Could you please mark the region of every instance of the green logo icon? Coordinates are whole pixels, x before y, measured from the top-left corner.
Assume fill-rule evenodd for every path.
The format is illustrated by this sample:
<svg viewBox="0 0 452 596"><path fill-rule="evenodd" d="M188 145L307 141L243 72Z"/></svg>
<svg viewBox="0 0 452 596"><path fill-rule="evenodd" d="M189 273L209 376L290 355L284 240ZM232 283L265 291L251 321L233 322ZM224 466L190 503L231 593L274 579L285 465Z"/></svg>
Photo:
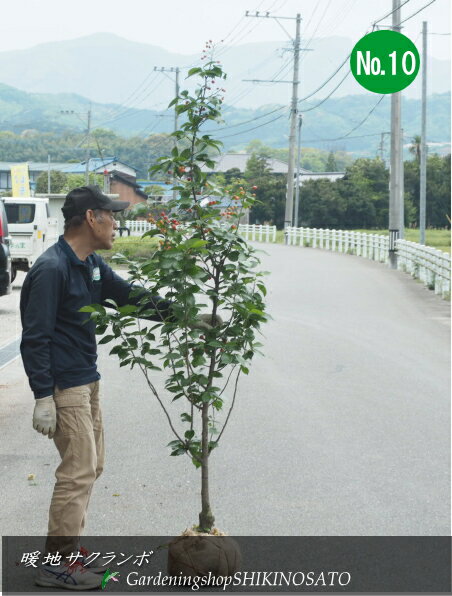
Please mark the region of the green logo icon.
<svg viewBox="0 0 452 596"><path fill-rule="evenodd" d="M116 572L111 573L109 569L107 569L104 574L102 579L101 586L103 590L110 579L117 582L118 581L120 581L114 576L120 575L118 574L120 573Z"/></svg>
<svg viewBox="0 0 452 596"><path fill-rule="evenodd" d="M360 39L354 47L350 56L350 68L357 82L366 89L375 93L384 94L396 93L404 89L413 82L419 72L420 60L419 53L414 43L406 36L398 32L390 30L372 32Z"/></svg>

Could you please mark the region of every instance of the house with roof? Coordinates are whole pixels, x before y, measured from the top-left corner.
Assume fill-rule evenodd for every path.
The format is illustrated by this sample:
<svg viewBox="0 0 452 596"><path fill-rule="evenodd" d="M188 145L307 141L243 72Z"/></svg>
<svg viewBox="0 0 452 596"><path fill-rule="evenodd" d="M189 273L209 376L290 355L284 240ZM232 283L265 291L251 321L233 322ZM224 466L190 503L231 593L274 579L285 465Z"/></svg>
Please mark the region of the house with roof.
<svg viewBox="0 0 452 596"><path fill-rule="evenodd" d="M245 172L247 163L252 155L251 153L228 153L220 156L213 168L203 168L204 171L211 173L224 173L232 169L238 169L242 174ZM346 172L314 172L300 167L299 183L301 187L305 181L313 179L329 179L333 181L343 177ZM283 174L287 175L288 171L288 164L285 162L276 158L267 158L267 165L271 173L278 174ZM294 172L294 177L296 180L296 172Z"/></svg>
<svg viewBox="0 0 452 596"><path fill-rule="evenodd" d="M133 205L147 200L147 196L136 181L137 170L131 166L119 160L115 157L107 157L103 158L90 158L88 164L88 172L103 175L104 181L103 189L105 192L118 195L121 200L128 201ZM86 161L76 163L60 162L27 162L28 164L31 191L34 192L37 178L42 172L46 172L50 169L62 172L66 174L77 174L84 175L86 171ZM11 178L11 166L20 165L16 162L0 162L0 191L8 191L12 189Z"/></svg>
<svg viewBox="0 0 452 596"><path fill-rule="evenodd" d="M252 155L251 153L227 153L219 156L214 167L212 168L201 168L208 173L224 173L232 169L238 169L242 174L245 172L247 163ZM281 160L274 158L268 158L267 161L268 166L271 172L277 174L287 174L288 170L288 164Z"/></svg>

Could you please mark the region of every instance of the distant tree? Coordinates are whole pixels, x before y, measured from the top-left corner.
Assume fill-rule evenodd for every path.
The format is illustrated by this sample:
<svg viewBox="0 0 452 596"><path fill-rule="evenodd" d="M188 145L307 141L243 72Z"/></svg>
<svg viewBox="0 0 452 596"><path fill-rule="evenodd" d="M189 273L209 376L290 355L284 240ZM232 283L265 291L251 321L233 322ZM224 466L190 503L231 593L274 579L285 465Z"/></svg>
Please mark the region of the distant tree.
<svg viewBox="0 0 452 596"><path fill-rule="evenodd" d="M337 190L336 184L330 180L326 179L317 179L304 182L300 190L299 225L306 227L325 228L339 228L344 226L346 202Z"/></svg>
<svg viewBox="0 0 452 596"><path fill-rule="evenodd" d="M438 228L450 227L450 223L451 165L451 158L450 154L442 157L435 154L427 157L426 203L426 225L431 227ZM419 162L416 160L404 161L404 184L406 200L405 204L410 206L409 224L419 226L419 207L420 179Z"/></svg>
<svg viewBox="0 0 452 596"><path fill-rule="evenodd" d="M330 151L326 164L325 168L326 172L336 172L337 170L337 165L335 159L335 157L333 151Z"/></svg>
<svg viewBox="0 0 452 596"><path fill-rule="evenodd" d="M61 193L65 187L67 183L67 174L56 170L50 170L50 193ZM48 172L44 171L39 174L36 180L35 193L48 193Z"/></svg>
<svg viewBox="0 0 452 596"><path fill-rule="evenodd" d="M229 185L233 182L242 178L242 174L239 168L231 168L224 173L225 184Z"/></svg>
<svg viewBox="0 0 452 596"><path fill-rule="evenodd" d="M164 194L165 190L162 186L155 184L148 186L145 187L144 192L149 195L154 196L156 195L159 196Z"/></svg>
<svg viewBox="0 0 452 596"><path fill-rule="evenodd" d="M268 156L256 153L253 153L247 162L244 177L248 180L266 176L271 175L271 170L268 164Z"/></svg>
<svg viewBox="0 0 452 596"><path fill-rule="evenodd" d="M273 174L268 165L268 158L260 154L253 154L248 161L244 175L245 180L252 186L257 186L255 192L257 200L250 212L250 223L262 223L267 222L280 228L284 223L284 210L286 190L286 176L279 174Z"/></svg>
<svg viewBox="0 0 452 596"><path fill-rule="evenodd" d="M372 227L383 228L388 227L389 207L389 172L381 159L370 159L360 158L355 161L352 166L346 168L345 177L336 181L338 191L348 205L345 214L344 228L350 228Z"/></svg>
<svg viewBox="0 0 452 596"><path fill-rule="evenodd" d="M246 151L249 153L255 154L266 158L275 157L274 152L274 148L270 147L266 145L259 139L255 139L250 141L246 147Z"/></svg>
<svg viewBox="0 0 452 596"><path fill-rule="evenodd" d="M414 156L416 162L420 164L421 143L421 136L419 135L415 135L412 139L411 144L409 148L409 152Z"/></svg>
<svg viewBox="0 0 452 596"><path fill-rule="evenodd" d="M84 174L68 174L66 182L64 186L60 191L67 193L71 190L80 186L84 186L86 183ZM103 190L103 183L104 179L103 175L91 173L89 175L89 184L94 184L98 185Z"/></svg>

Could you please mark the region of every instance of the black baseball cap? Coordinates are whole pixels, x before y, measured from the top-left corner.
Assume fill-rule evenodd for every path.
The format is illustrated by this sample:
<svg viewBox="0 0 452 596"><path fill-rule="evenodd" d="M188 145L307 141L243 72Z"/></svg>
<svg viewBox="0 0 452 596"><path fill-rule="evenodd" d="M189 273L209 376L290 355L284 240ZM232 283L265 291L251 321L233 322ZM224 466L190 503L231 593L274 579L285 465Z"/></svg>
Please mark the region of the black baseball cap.
<svg viewBox="0 0 452 596"><path fill-rule="evenodd" d="M72 189L67 195L62 210L65 220L69 219L77 215L84 215L88 209L97 209L110 210L114 212L118 212L127 208L131 204L128 202L114 200L103 194L98 185L88 185Z"/></svg>

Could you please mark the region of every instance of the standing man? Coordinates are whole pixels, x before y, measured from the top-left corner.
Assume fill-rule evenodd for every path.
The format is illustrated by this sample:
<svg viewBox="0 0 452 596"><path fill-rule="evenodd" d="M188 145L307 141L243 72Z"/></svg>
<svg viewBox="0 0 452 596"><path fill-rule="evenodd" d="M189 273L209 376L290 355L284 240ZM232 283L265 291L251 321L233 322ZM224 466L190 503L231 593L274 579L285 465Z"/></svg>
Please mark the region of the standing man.
<svg viewBox="0 0 452 596"><path fill-rule="evenodd" d="M96 367L97 353L94 323L89 314L80 312L81 307L95 303L103 303L111 297L119 306L138 303L142 296L129 297L132 286L116 274L94 251L112 248L117 225L113 214L124 210L130 203L113 200L103 194L97 186L90 185L77 188L68 193L62 209L65 221L64 235L39 257L27 275L22 288L20 308L23 329L21 345L21 353L26 373L35 398L33 426L37 431L53 439L62 459L56 471L56 481L50 507L46 550L49 555L60 553L64 559L70 553L79 552L79 539L85 524L87 509L93 485L104 466L104 440L101 410L99 400L99 374ZM99 586L105 568L86 565L78 560L76 565L43 565L35 578L37 585L48 587L56 586L76 590L91 589ZM171 303L144 291L148 300L146 308L156 309L154 320L161 321L171 315ZM210 315L199 315L197 328L209 329Z"/></svg>

